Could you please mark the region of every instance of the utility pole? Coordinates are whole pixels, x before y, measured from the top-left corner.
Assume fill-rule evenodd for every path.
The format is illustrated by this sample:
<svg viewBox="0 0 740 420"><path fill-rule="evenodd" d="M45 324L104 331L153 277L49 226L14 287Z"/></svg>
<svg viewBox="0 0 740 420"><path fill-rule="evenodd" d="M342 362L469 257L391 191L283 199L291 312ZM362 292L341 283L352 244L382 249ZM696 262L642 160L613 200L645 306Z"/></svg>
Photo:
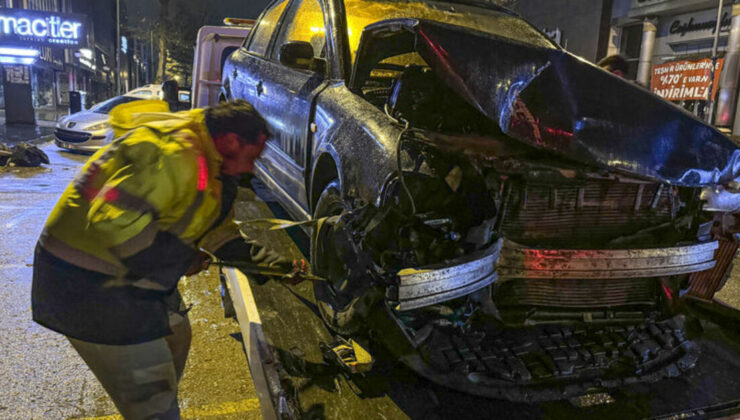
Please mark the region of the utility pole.
<svg viewBox="0 0 740 420"><path fill-rule="evenodd" d="M154 57L154 31L153 27L150 31L150 41L149 58L148 77L149 83L153 83L155 75L154 70L155 66Z"/></svg>
<svg viewBox="0 0 740 420"><path fill-rule="evenodd" d="M710 72L710 78L709 82L707 107L708 111L704 118L708 124L713 124L714 110L714 100L713 96L714 82L717 60L718 45L722 23L723 0L719 0L713 45L711 59L712 57L712 62Z"/></svg>
<svg viewBox="0 0 740 420"><path fill-rule="evenodd" d="M121 48L121 42L120 19L120 0L116 0L116 25L117 29L116 50L116 91L117 96L121 96L121 54L120 56Z"/></svg>

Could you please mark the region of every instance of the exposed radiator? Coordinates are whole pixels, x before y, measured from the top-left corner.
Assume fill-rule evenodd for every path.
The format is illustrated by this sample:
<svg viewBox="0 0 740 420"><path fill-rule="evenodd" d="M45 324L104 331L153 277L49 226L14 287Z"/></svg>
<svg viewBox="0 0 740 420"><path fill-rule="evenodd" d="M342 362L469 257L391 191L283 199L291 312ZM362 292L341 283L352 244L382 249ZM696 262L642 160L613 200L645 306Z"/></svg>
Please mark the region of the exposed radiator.
<svg viewBox="0 0 740 420"><path fill-rule="evenodd" d="M536 185L521 186L512 191L503 230L504 237L517 242L534 246L597 247L609 240L670 221L677 204L673 198L673 188L657 184L645 184L593 181L585 185L562 186Z"/></svg>
<svg viewBox="0 0 740 420"><path fill-rule="evenodd" d="M655 304L657 291L656 280L641 278L631 278L629 279L600 279L596 280L558 279L523 279L513 280L500 284L495 291L497 306L533 305L538 306L568 308L606 308L627 305L647 305L651 306Z"/></svg>

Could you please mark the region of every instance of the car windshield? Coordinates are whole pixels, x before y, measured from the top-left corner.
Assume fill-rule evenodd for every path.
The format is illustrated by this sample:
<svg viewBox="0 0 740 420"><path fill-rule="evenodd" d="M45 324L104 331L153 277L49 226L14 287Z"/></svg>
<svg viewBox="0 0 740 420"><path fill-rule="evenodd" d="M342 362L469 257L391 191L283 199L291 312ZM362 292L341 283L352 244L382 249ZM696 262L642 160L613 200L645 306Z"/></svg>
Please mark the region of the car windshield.
<svg viewBox="0 0 740 420"><path fill-rule="evenodd" d="M367 26L382 20L398 18L407 18L426 19L464 27L496 36L545 48L556 48L552 42L521 18L495 10L461 4L455 4L443 2L397 1L379 0L345 0L347 14L348 32L353 60L357 49L363 29Z"/></svg>
<svg viewBox="0 0 740 420"><path fill-rule="evenodd" d="M143 98L134 97L128 96L118 96L105 101L94 106L89 111L102 114L107 114L114 108L119 105L135 101L142 100Z"/></svg>

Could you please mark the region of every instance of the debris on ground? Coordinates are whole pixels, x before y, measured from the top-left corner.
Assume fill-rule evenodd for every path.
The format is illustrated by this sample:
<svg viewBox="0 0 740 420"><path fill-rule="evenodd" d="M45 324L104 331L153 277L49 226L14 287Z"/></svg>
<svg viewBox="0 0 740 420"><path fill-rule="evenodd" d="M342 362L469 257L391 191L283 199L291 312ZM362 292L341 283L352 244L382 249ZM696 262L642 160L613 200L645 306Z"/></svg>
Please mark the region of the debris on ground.
<svg viewBox="0 0 740 420"><path fill-rule="evenodd" d="M41 150L37 147L28 143L21 143L10 147L4 144L0 143L0 166L38 167L42 164L49 164L50 162L48 156Z"/></svg>
<svg viewBox="0 0 740 420"><path fill-rule="evenodd" d="M351 339L349 341L337 336L335 341L327 345L321 342L321 349L325 361L338 366L350 374L360 374L365 373L371 370L374 363L373 356L358 343Z"/></svg>

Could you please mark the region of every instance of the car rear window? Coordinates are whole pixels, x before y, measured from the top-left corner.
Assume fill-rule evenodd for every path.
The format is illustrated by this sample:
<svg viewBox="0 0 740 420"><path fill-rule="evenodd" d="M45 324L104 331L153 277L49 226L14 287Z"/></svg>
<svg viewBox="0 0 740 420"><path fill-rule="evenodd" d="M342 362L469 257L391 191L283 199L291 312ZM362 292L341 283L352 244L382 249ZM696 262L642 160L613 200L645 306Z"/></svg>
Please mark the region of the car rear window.
<svg viewBox="0 0 740 420"><path fill-rule="evenodd" d="M94 106L89 110L96 113L107 114L115 107L119 105L127 103L144 99L144 98L135 97L131 96L117 96Z"/></svg>
<svg viewBox="0 0 740 420"><path fill-rule="evenodd" d="M410 1L406 2L367 0L345 0L347 14L348 32L353 61L363 29L369 25L384 20L398 18L407 18L424 19L456 25L487 33L493 35L545 48L555 48L552 42L521 18L504 13L479 7L439 2L428 2Z"/></svg>

